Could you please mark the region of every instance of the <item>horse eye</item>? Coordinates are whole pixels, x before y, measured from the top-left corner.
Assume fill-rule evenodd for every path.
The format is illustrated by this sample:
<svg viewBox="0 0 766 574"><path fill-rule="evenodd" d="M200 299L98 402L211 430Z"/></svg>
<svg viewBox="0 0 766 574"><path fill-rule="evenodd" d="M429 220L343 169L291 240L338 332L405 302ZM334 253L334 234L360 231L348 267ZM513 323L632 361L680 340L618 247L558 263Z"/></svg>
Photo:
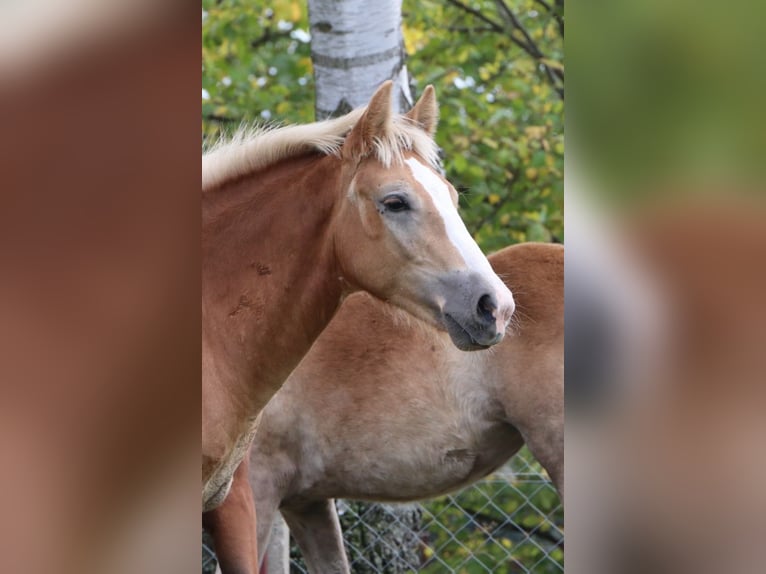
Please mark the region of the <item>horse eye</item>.
<svg viewBox="0 0 766 574"><path fill-rule="evenodd" d="M387 197L382 202L386 209L393 212L399 212L404 211L409 209L410 207L406 200L400 196L396 195Z"/></svg>

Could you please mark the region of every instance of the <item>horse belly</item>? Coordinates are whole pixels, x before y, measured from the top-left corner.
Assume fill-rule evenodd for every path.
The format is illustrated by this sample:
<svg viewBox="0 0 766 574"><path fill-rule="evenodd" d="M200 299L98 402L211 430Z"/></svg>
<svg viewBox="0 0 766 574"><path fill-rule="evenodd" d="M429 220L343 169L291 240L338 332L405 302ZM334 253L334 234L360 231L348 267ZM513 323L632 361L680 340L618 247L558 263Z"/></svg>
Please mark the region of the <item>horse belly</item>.
<svg viewBox="0 0 766 574"><path fill-rule="evenodd" d="M440 495L458 488L465 481L465 477L471 474L472 464L466 463L436 466L426 469L420 468L399 474L389 473L373 476L369 473L363 476L358 476L354 483L345 485L326 493L326 497L356 499L386 502L406 502Z"/></svg>
<svg viewBox="0 0 766 574"><path fill-rule="evenodd" d="M443 452L438 463L426 468L419 488L417 498L432 497L453 491L475 480L477 464L481 456L475 449L467 448L453 448Z"/></svg>
<svg viewBox="0 0 766 574"><path fill-rule="evenodd" d="M346 460L337 471L314 484L315 493L328 498L340 498L363 499L387 502L404 502L437 496L457 490L485 476L503 465L521 447L522 441L519 433L499 431L485 440L460 442L447 446L434 444L430 446L421 442L416 448L410 451L401 450L397 453L378 453L377 457L361 460Z"/></svg>
<svg viewBox="0 0 766 574"><path fill-rule="evenodd" d="M517 441L503 445L501 448L485 448L473 450L467 449L452 449L445 452L442 458L442 464L432 467L427 475L429 480L422 484L422 494L417 498L431 497L449 493L469 485L476 481L481 479L490 474L506 463L519 447Z"/></svg>

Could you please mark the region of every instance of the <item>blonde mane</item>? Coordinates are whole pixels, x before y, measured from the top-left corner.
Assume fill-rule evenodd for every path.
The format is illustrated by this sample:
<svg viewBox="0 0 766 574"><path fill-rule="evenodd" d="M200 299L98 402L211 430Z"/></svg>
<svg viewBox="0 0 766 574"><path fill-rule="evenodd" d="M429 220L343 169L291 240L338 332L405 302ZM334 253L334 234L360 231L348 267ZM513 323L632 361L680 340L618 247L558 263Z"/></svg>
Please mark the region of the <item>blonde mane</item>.
<svg viewBox="0 0 766 574"><path fill-rule="evenodd" d="M219 139L202 157L202 192L213 189L231 180L267 167L282 160L303 155L310 152L318 152L325 155L337 154L342 146L346 136L363 115L367 107L361 107L341 117L308 124L279 127L258 126L241 128L231 136ZM375 138L374 155L386 167L403 162L403 151L412 151L419 155L435 168L438 164L438 149L432 138L414 122L405 116L393 116L385 137Z"/></svg>

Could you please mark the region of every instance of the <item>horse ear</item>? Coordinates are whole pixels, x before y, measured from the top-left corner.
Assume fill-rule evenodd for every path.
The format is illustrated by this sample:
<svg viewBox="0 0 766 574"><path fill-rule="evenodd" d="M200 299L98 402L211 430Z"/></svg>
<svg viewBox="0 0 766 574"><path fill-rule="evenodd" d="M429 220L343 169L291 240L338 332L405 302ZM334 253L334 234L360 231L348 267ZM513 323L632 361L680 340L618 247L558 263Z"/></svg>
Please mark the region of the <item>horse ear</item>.
<svg viewBox="0 0 766 574"><path fill-rule="evenodd" d="M406 116L425 130L429 135L433 136L437 127L439 116L438 104L436 100L434 86L429 84L423 92L420 98Z"/></svg>
<svg viewBox="0 0 766 574"><path fill-rule="evenodd" d="M374 144L375 139L384 139L391 129L392 111L391 107L393 82L389 80L382 84L373 95L364 113L347 137L344 147L344 156L352 155L356 160L366 155Z"/></svg>

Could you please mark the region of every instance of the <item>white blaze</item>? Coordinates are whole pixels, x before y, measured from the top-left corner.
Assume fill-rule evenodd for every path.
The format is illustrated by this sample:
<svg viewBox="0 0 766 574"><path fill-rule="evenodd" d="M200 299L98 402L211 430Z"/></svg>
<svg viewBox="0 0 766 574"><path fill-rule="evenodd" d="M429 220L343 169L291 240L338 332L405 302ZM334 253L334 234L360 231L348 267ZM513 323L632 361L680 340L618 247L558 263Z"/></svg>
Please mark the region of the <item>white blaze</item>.
<svg viewBox="0 0 766 574"><path fill-rule="evenodd" d="M455 247L469 269L480 273L486 277L500 293L507 292L507 288L496 275L487 259L471 236L452 201L450 192L444 181L431 169L418 159L409 157L405 162L411 170L414 178L426 191L431 197L444 222L448 238Z"/></svg>

